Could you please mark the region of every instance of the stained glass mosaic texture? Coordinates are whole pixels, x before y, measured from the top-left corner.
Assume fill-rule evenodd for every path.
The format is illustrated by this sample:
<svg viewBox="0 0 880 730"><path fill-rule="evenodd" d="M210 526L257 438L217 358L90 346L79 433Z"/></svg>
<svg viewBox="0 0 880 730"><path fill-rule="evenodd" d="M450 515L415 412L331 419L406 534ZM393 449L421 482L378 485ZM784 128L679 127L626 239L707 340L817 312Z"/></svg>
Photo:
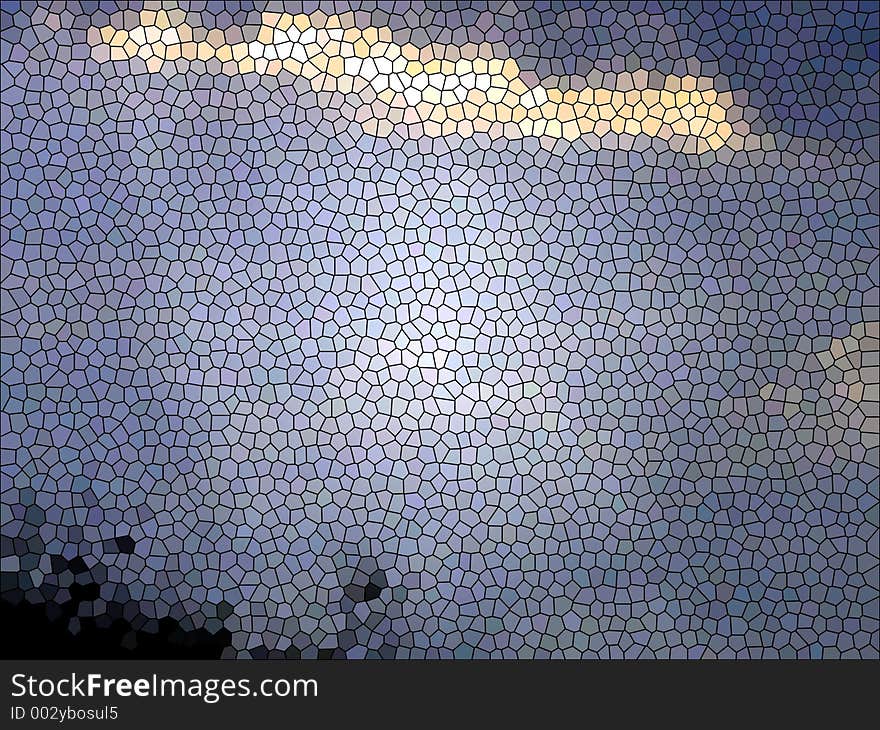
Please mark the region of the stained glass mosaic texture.
<svg viewBox="0 0 880 730"><path fill-rule="evenodd" d="M526 3L4 2L2 6L2 464L2 600L23 641L118 655L381 658L878 658L878 452L880 368L878 71L880 28L876 3Z"/></svg>

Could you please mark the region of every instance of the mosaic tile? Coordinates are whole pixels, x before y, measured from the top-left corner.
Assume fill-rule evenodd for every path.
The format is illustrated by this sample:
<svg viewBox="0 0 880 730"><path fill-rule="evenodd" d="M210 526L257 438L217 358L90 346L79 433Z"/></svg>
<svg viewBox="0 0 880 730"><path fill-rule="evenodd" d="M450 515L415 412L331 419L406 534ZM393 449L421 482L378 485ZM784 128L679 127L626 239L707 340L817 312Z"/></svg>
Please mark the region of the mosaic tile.
<svg viewBox="0 0 880 730"><path fill-rule="evenodd" d="M876 3L602 3L2 2L2 465L2 605L28 642L129 656L465 658L878 657L878 468L880 373L878 69L880 28Z"/></svg>

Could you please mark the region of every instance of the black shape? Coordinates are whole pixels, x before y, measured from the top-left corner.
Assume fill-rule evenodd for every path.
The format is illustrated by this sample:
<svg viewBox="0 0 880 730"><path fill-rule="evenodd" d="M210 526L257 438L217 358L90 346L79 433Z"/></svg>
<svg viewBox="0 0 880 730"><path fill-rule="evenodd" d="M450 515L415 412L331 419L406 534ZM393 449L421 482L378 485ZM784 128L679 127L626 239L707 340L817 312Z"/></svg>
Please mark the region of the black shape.
<svg viewBox="0 0 880 730"><path fill-rule="evenodd" d="M385 571L377 567L368 573L369 566L362 563L355 571L349 583L344 588L344 593L348 598L356 603L368 602L379 598L383 590L388 587L388 583Z"/></svg>
<svg viewBox="0 0 880 730"><path fill-rule="evenodd" d="M40 604L26 602L20 589L5 591L0 599L0 625L7 628L0 643L0 657L7 659L68 659L72 658L95 659L219 659L227 647L231 646L231 633L224 628L213 634L204 629L184 631L178 622L168 616L152 623L139 612L129 620L123 617L132 615L132 603L126 606L113 601L107 603L106 614L99 616L77 616L82 602L96 600L100 594L100 585L92 583L74 583L69 587L70 599L60 604L52 601ZM15 574L3 573L3 586L15 579ZM70 632L71 621L78 618L79 630L76 634ZM150 624L159 630L152 633L136 627Z"/></svg>
<svg viewBox="0 0 880 730"><path fill-rule="evenodd" d="M367 586L363 590L363 601L369 601L379 597L381 594L382 589L371 581L367 583Z"/></svg>
<svg viewBox="0 0 880 730"><path fill-rule="evenodd" d="M67 568L75 575L81 574L87 572L88 569L84 559L80 556L78 556L69 561Z"/></svg>
<svg viewBox="0 0 880 730"><path fill-rule="evenodd" d="M110 553L131 554L134 553L135 547L135 541L131 536L123 535L110 540L104 540L104 548L105 552Z"/></svg>

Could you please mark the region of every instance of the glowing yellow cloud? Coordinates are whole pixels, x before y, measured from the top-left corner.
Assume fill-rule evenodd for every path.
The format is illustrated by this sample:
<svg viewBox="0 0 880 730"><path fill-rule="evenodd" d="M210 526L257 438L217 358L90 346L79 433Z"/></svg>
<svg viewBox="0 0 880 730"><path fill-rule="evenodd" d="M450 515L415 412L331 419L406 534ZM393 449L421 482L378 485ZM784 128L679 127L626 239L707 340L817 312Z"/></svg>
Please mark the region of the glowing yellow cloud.
<svg viewBox="0 0 880 730"><path fill-rule="evenodd" d="M370 135L385 136L403 128L409 136L487 133L492 137L543 136L573 140L585 135L637 135L684 140L683 149L697 153L729 146L741 149L749 126L739 117L729 119L735 106L732 92L716 92L711 78L667 76L661 88L650 87L648 71L618 74L610 87L566 89L527 84L515 59L496 58L488 44L419 47L394 43L390 28L355 28L354 15L264 13L255 40L232 42L229 31L197 29L186 24L183 10L143 10L139 17L140 25L130 30L109 26L91 29L88 36L96 61L142 59L148 72L159 72L165 64L174 64L179 71L203 63L206 73L279 75L286 73L307 78L315 91L357 94L362 100L354 117Z"/></svg>

